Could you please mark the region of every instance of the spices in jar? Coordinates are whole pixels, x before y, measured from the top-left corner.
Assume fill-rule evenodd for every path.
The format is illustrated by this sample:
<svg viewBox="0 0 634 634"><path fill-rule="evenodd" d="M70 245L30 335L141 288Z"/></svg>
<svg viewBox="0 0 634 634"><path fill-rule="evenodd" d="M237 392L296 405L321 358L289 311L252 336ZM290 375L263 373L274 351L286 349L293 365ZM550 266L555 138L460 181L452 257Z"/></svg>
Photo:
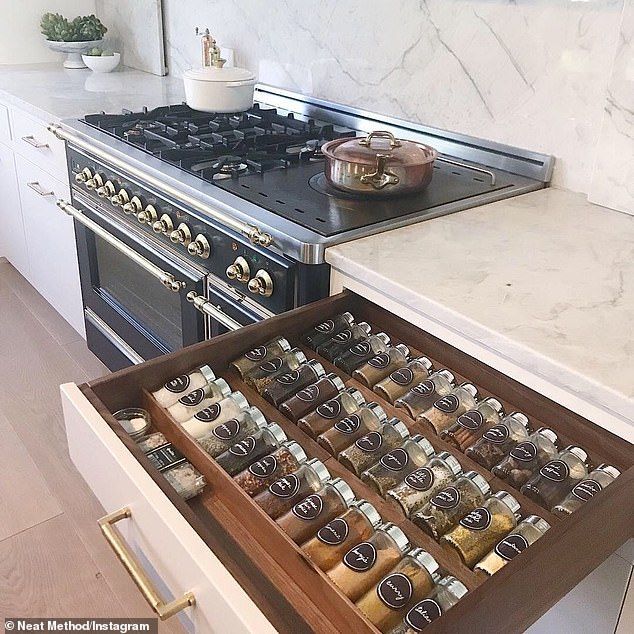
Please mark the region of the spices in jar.
<svg viewBox="0 0 634 634"><path fill-rule="evenodd" d="M333 373L329 373L315 382L300 390L293 396L289 399L281 403L278 408L287 418L294 422L315 409L321 404L333 398L346 388L340 377Z"/></svg>
<svg viewBox="0 0 634 634"><path fill-rule="evenodd" d="M610 465L602 464L590 473L587 478L582 480L572 488L571 492L558 504L552 509L556 516L564 517L571 514L580 507L592 497L614 481L621 473L618 469Z"/></svg>
<svg viewBox="0 0 634 634"><path fill-rule="evenodd" d="M522 412L513 412L507 416L498 424L486 431L479 440L465 450L465 454L482 466L490 470L508 454L510 450L521 442L528 439L528 419Z"/></svg>
<svg viewBox="0 0 634 634"><path fill-rule="evenodd" d="M467 447L473 444L490 428L500 423L501 417L504 413L502 404L496 399L492 397L487 397L481 401L472 409L458 416L454 424L440 434L443 439L461 451L465 451Z"/></svg>
<svg viewBox="0 0 634 634"><path fill-rule="evenodd" d="M353 371L352 377L369 388L372 388L377 383L385 378L395 371L406 366L409 358L410 352L409 348L403 344L396 344L398 345L388 347L384 352L380 352Z"/></svg>
<svg viewBox="0 0 634 634"><path fill-rule="evenodd" d="M267 426L268 423L260 410L256 407L250 407L233 418L220 423L216 423L209 432L197 440L201 447L211 456L215 457L227 450L235 443L263 428Z"/></svg>
<svg viewBox="0 0 634 634"><path fill-rule="evenodd" d="M359 438L351 445L339 453L338 459L345 467L359 476L364 471L375 463L386 453L402 444L409 436L409 430L398 418L393 418L380 425L378 429L370 432Z"/></svg>
<svg viewBox="0 0 634 634"><path fill-rule="evenodd" d="M455 388L449 393L436 400L431 407L417 417L417 421L424 425L431 432L439 434L448 429L456 420L458 416L475 407L478 394L477 388L472 383L463 383Z"/></svg>
<svg viewBox="0 0 634 634"><path fill-rule="evenodd" d="M448 486L462 471L460 464L449 452L442 452L431 457L425 465L409 473L402 482L387 492L387 499L393 502L409 517L428 502L437 493Z"/></svg>
<svg viewBox="0 0 634 634"><path fill-rule="evenodd" d="M327 483L318 491L296 503L291 510L276 519L277 523L286 534L299 545L314 535L323 526L345 511L355 499L354 493L347 483L340 478L335 478Z"/></svg>
<svg viewBox="0 0 634 634"><path fill-rule="evenodd" d="M401 621L410 604L426 597L434 590L439 564L431 555L421 548L413 548L382 578L376 586L364 594L356 603L361 612L382 632L387 633Z"/></svg>
<svg viewBox="0 0 634 634"><path fill-rule="evenodd" d="M371 331L370 325L365 322L361 322L358 324L353 324L338 333L322 344L318 346L316 350L318 354L332 362L337 357L348 349L354 344L367 339Z"/></svg>
<svg viewBox="0 0 634 634"><path fill-rule="evenodd" d="M490 486L482 476L474 471L470 471L458 477L448 486L436 493L426 504L413 514L412 521L433 538L438 539L454 526L460 519L483 503L490 490Z"/></svg>
<svg viewBox="0 0 634 634"><path fill-rule="evenodd" d="M381 406L377 403L373 402L362 406L355 412L339 420L329 429L322 434L317 439L319 444L332 454L336 456L339 452L352 444L353 442L371 431L377 431L382 423L387 420L387 415Z"/></svg>
<svg viewBox="0 0 634 634"><path fill-rule="evenodd" d="M320 489L326 481L330 479L330 473L321 461L315 458L308 461L302 465L294 472L277 480L271 484L263 491L256 495L253 499L262 509L268 515L274 519L282 515L292 508L294 504Z"/></svg>
<svg viewBox="0 0 634 634"><path fill-rule="evenodd" d="M306 461L307 457L301 446L297 442L289 441L282 444L277 450L255 462L246 469L234 476L235 481L246 493L252 497L259 493L276 480L297 470L300 465Z"/></svg>
<svg viewBox="0 0 634 634"><path fill-rule="evenodd" d="M197 439L201 438L208 433L219 424L237 418L241 413L249 408L249 403L241 392L236 391L225 398L196 413L193 417L182 423L182 427L192 436Z"/></svg>
<svg viewBox="0 0 634 634"><path fill-rule="evenodd" d="M550 529L550 525L547 521L536 515L531 515L521 521L515 529L497 543L495 547L483 558L476 565L474 570L483 572L488 575L491 576L498 571L519 554L544 535L546 531Z"/></svg>
<svg viewBox="0 0 634 634"><path fill-rule="evenodd" d="M556 444L557 436L553 431L547 428L541 428L529 436L528 440L522 442L515 446L505 458L491 470L494 474L507 482L518 490L525 484L535 471L542 467L545 463L554 458L558 452Z"/></svg>
<svg viewBox="0 0 634 634"><path fill-rule="evenodd" d="M581 447L570 445L563 450L552 460L548 462L535 474L531 477L521 489L522 493L550 511L565 498L574 486L588 475L588 470L586 465L587 453Z"/></svg>
<svg viewBox="0 0 634 634"><path fill-rule="evenodd" d="M330 319L326 320L315 326L304 335L303 340L305 344L314 350L320 345L324 343L343 330L350 327L354 322L354 316L349 312L345 312Z"/></svg>
<svg viewBox="0 0 634 634"><path fill-rule="evenodd" d="M405 409L412 418L416 418L420 414L426 410L439 398L449 393L454 387L454 375L448 370L444 369L433 373L428 379L419 383L413 387L406 393L393 402L396 407Z"/></svg>
<svg viewBox="0 0 634 634"><path fill-rule="evenodd" d="M344 554L353 546L369 538L374 532L375 528L381 524L381 518L374 506L363 499L352 503L347 511L318 530L316 535L302 545L303 549L312 562L325 572L340 562Z"/></svg>
<svg viewBox="0 0 634 634"><path fill-rule="evenodd" d="M233 476L248 467L249 465L272 452L283 443L287 439L286 435L280 427L274 423L271 424L246 437L234 444L225 452L215 458L216 461L228 474Z"/></svg>
<svg viewBox="0 0 634 634"><path fill-rule="evenodd" d="M447 544L457 551L464 563L471 568L503 537L516 527L517 523L516 514L520 507L516 499L506 491L499 491L484 501L482 505L466 514L455 527L440 538L441 544Z"/></svg>
<svg viewBox="0 0 634 634"><path fill-rule="evenodd" d="M394 449L382 456L377 463L362 473L361 479L372 486L383 498L389 490L395 488L409 474L418 468L425 465L434 454L434 449L430 442L423 436L418 434L404 441L401 446Z"/></svg>
<svg viewBox="0 0 634 634"><path fill-rule="evenodd" d="M195 389L202 387L216 378L214 372L208 365L205 365L187 374L183 374L168 381L159 389L152 393L155 399L161 407L166 408L177 402L180 397Z"/></svg>
<svg viewBox="0 0 634 634"><path fill-rule="evenodd" d="M151 426L151 419L150 415L146 410L139 408L125 408L118 411L113 414L114 418L120 423L123 428L130 436L133 440L137 441L144 436Z"/></svg>
<svg viewBox="0 0 634 634"><path fill-rule="evenodd" d="M188 420L198 412L225 398L231 394L231 389L224 379L219 378L183 396L173 405L168 408L169 413L176 422L182 423Z"/></svg>
<svg viewBox="0 0 634 634"><path fill-rule="evenodd" d="M403 367L397 369L392 372L385 378L376 383L372 389L389 403L394 404L402 396L412 389L415 385L429 377L433 366L431 361L426 357L423 356L410 361Z"/></svg>
<svg viewBox="0 0 634 634"><path fill-rule="evenodd" d="M141 440L137 441L138 447L145 453L160 446L169 443L163 433L155 432L145 437Z"/></svg>
<svg viewBox="0 0 634 634"><path fill-rule="evenodd" d="M330 578L348 598L353 601L357 600L380 581L382 577L398 563L410 548L410 543L407 537L400 528L391 523L387 523L378 527L371 537L348 550L339 563L327 572Z"/></svg>
<svg viewBox="0 0 634 634"><path fill-rule="evenodd" d="M252 371L265 362L275 358L281 357L291 349L289 342L284 337L275 337L275 338L249 351L231 363L231 365L240 375L243 379Z"/></svg>
<svg viewBox="0 0 634 634"><path fill-rule="evenodd" d="M278 375L274 379L268 386L263 389L262 396L276 407L282 402L288 399L302 389L318 380L325 375L325 371L322 365L315 360L311 360L299 366L296 370Z"/></svg>
<svg viewBox="0 0 634 634"><path fill-rule="evenodd" d="M274 381L276 377L282 374L294 371L307 361L304 353L300 350L295 348L278 357L273 357L263 362L243 377L244 382L261 394L266 387Z"/></svg>
<svg viewBox="0 0 634 634"><path fill-rule="evenodd" d="M354 344L344 352L334 359L334 365L338 367L348 374L352 374L353 371L378 353L386 351L391 338L385 333L382 332L375 335L372 335L363 341Z"/></svg>
<svg viewBox="0 0 634 634"><path fill-rule="evenodd" d="M364 404L365 400L360 391L355 388L348 388L335 397L328 401L320 405L312 412L301 418L297 421L298 427L307 434L313 438L315 438L334 425L334 423L358 410L360 406Z"/></svg>

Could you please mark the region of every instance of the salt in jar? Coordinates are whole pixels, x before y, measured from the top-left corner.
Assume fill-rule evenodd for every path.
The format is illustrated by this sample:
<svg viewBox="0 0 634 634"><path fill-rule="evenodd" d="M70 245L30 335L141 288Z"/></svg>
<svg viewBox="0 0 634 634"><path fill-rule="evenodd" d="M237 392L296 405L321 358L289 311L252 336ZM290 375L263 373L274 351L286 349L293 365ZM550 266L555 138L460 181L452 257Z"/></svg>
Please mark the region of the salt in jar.
<svg viewBox="0 0 634 634"><path fill-rule="evenodd" d="M198 412L229 396L232 391L230 387L224 379L218 378L202 387L192 391L182 397L174 404L170 406L167 410L174 420L180 424L188 420Z"/></svg>
<svg viewBox="0 0 634 634"><path fill-rule="evenodd" d="M195 438L198 439L209 433L215 427L219 424L237 418L239 414L249 408L249 403L241 392L236 391L225 398L196 413L193 417L182 423L182 428Z"/></svg>
<svg viewBox="0 0 634 634"><path fill-rule="evenodd" d="M202 387L216 378L212 369L208 365L204 365L199 368L187 374L183 374L168 381L159 389L152 393L155 399L161 407L167 408L177 402L180 397L195 389Z"/></svg>

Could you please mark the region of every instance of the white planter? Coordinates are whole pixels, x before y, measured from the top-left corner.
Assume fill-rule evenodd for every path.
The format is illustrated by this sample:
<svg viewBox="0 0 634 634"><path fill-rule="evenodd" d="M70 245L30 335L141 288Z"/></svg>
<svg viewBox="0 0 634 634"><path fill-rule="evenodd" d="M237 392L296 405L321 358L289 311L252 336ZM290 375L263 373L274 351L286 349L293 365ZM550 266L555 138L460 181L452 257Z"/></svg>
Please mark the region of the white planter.
<svg viewBox="0 0 634 634"><path fill-rule="evenodd" d="M63 64L64 68L75 69L82 69L87 68L82 59L82 54L91 49L99 46L103 43L103 39L100 40L76 42L60 42L47 40L47 45L51 50L68 54Z"/></svg>
<svg viewBox="0 0 634 634"><path fill-rule="evenodd" d="M218 112L225 113L245 111L252 107L256 79L249 70L237 68L219 68L212 67L187 70L184 75L184 83L187 105L196 110L207 112Z"/></svg>

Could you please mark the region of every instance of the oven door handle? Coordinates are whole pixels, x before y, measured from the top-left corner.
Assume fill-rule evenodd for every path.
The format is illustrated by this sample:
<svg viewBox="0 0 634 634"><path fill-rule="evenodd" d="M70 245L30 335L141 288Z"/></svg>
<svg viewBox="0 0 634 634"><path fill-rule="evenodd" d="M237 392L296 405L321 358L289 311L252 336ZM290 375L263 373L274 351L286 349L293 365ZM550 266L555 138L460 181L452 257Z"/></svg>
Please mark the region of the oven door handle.
<svg viewBox="0 0 634 634"><path fill-rule="evenodd" d="M201 295L197 295L194 291L190 291L187 295L187 300L194 305L196 309L214 319L231 331L237 330L243 327L243 325L225 313L211 302L207 300Z"/></svg>
<svg viewBox="0 0 634 634"><path fill-rule="evenodd" d="M104 240L120 252L132 260L157 279L167 288L173 292L177 293L186 286L186 283L175 279L173 275L163 270L141 255L122 241L117 238L104 229L97 223L89 218L80 211L64 200L60 199L56 203L59 208L72 217L81 224Z"/></svg>

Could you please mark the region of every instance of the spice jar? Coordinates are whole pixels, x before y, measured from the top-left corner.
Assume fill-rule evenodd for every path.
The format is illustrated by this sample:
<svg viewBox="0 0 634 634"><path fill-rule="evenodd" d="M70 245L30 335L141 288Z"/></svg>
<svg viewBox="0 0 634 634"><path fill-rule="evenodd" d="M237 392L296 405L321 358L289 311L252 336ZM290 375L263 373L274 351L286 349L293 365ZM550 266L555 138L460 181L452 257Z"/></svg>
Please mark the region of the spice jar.
<svg viewBox="0 0 634 634"><path fill-rule="evenodd" d="M571 514L584 504L588 500L604 488L613 482L621 473L617 468L606 464L602 464L590 473L586 479L584 479L574 486L571 491L562 502L558 504L553 508L553 512L560 517L564 517Z"/></svg>
<svg viewBox="0 0 634 634"><path fill-rule="evenodd" d="M474 570L481 571L490 576L499 570L533 543L539 539L550 528L550 524L545 520L536 515L532 515L522 520L514 530L498 542L494 548L482 559L476 565Z"/></svg>
<svg viewBox="0 0 634 634"><path fill-rule="evenodd" d="M210 431L197 440L198 442L205 451L214 458L230 448L233 444L254 433L258 430L268 425L268 423L260 410L256 407L250 407L233 418L223 422L214 424Z"/></svg>
<svg viewBox="0 0 634 634"><path fill-rule="evenodd" d="M277 337L249 351L242 356L232 362L231 365L240 375L244 379L246 375L265 362L278 357L282 356L292 348L289 343L284 337Z"/></svg>
<svg viewBox="0 0 634 634"><path fill-rule="evenodd" d="M460 464L449 452L442 452L431 457L425 465L413 471L398 485L387 492L387 499L396 503L408 517L430 501L434 495L449 485L462 471Z"/></svg>
<svg viewBox="0 0 634 634"><path fill-rule="evenodd" d="M138 447L145 453L160 446L169 443L163 433L156 432L147 436L141 440L137 442Z"/></svg>
<svg viewBox="0 0 634 634"><path fill-rule="evenodd" d="M510 451L515 446L528 438L528 418L520 412L513 412L504 418L501 423L492 427L483 434L481 438L465 450L465 454L482 466L489 470L503 459Z"/></svg>
<svg viewBox="0 0 634 634"><path fill-rule="evenodd" d="M279 526L294 541L299 544L314 536L319 529L345 511L355 499L354 493L347 483L340 478L335 478L327 483L318 491L296 503L291 510L276 519Z"/></svg>
<svg viewBox="0 0 634 634"><path fill-rule="evenodd" d="M243 379L245 383L261 394L266 387L273 382L276 377L282 374L294 371L307 361L304 353L300 350L295 348L278 357L273 357L263 362L245 375Z"/></svg>
<svg viewBox="0 0 634 634"><path fill-rule="evenodd" d="M373 390L390 403L394 404L398 398L404 395L413 387L418 383L428 378L430 375L433 364L427 357L419 357L408 362L406 366L396 369L385 378L374 385Z"/></svg>
<svg viewBox="0 0 634 634"><path fill-rule="evenodd" d="M352 374L353 378L370 388L396 370L405 367L407 364L410 353L409 348L403 344L396 344L398 345L388 347L386 351L379 353L354 370Z"/></svg>
<svg viewBox="0 0 634 634"><path fill-rule="evenodd" d="M369 538L374 532L375 528L381 524L381 518L374 506L363 499L352 503L349 509L344 513L319 529L314 537L305 542L302 547L310 559L323 571L327 571L340 562L344 554L353 546Z"/></svg>
<svg viewBox="0 0 634 634"><path fill-rule="evenodd" d="M352 345L350 348L335 358L334 364L348 374L352 374L353 371L378 353L386 351L391 338L386 333L382 332L375 335L372 335L365 340Z"/></svg>
<svg viewBox="0 0 634 634"><path fill-rule="evenodd" d="M585 463L587 456L586 452L581 447L570 445L559 453L556 458L548 462L534 475L527 482L521 489L522 493L548 510L561 503L571 490L573 486L588 475L587 467Z"/></svg>
<svg viewBox="0 0 634 634"><path fill-rule="evenodd" d="M335 456L342 450L349 446L356 440L369 432L378 430L382 423L387 420L387 415L381 406L377 403L373 402L362 406L355 412L337 421L333 426L318 437L318 443Z"/></svg>
<svg viewBox="0 0 634 634"><path fill-rule="evenodd" d="M189 393L182 397L174 404L167 409L176 422L182 423L188 420L198 412L229 396L232 391L230 387L223 378L219 378Z"/></svg>
<svg viewBox="0 0 634 634"><path fill-rule="evenodd" d="M404 441L401 446L394 449L382 456L377 463L362 473L361 479L375 488L381 496L385 496L388 490L395 488L409 473L426 464L434 453L434 449L430 442L423 436L419 434Z"/></svg>
<svg viewBox="0 0 634 634"><path fill-rule="evenodd" d="M454 482L434 495L426 505L412 515L412 521L428 534L437 540L455 525L462 517L482 504L491 487L485 479L474 471L470 471L456 478Z"/></svg>
<svg viewBox="0 0 634 634"><path fill-rule="evenodd" d="M253 463L246 469L234 476L235 481L246 493L252 497L264 489L270 484L281 477L294 472L308 458L300 445L292 440L284 443L272 453Z"/></svg>
<svg viewBox="0 0 634 634"><path fill-rule="evenodd" d="M454 388L454 376L449 370L443 369L430 375L429 379L419 383L402 396L393 402L396 407L405 409L412 418L416 418L420 414L429 408L438 398L447 394Z"/></svg>
<svg viewBox="0 0 634 634"><path fill-rule="evenodd" d="M363 395L355 388L347 388L337 396L323 404L318 406L316 410L297 420L299 428L314 439L334 425L334 423L358 410L361 405L365 402Z"/></svg>
<svg viewBox="0 0 634 634"><path fill-rule="evenodd" d="M133 440L137 441L144 436L151 426L151 419L150 415L146 410L139 408L125 408L118 411L113 414L114 418L118 421L126 432L130 435Z"/></svg>
<svg viewBox="0 0 634 634"><path fill-rule="evenodd" d="M300 466L295 472L281 478L270 484L268 488L256 495L253 499L269 516L275 519L291 509L294 504L320 489L326 481L330 480L330 473L320 460L314 458Z"/></svg>
<svg viewBox="0 0 634 634"><path fill-rule="evenodd" d="M443 439L458 449L464 452L467 447L473 444L490 428L500 423L500 417L503 416L503 406L498 400L492 397L487 397L481 401L472 409L460 415L454 424L440 434Z"/></svg>
<svg viewBox="0 0 634 634"><path fill-rule="evenodd" d="M558 450L556 445L557 435L551 430L547 428L541 428L529 436L529 439L516 445L504 459L492 469L494 474L519 490L528 480L536 470L540 468L547 462L556 456Z"/></svg>
<svg viewBox="0 0 634 634"><path fill-rule="evenodd" d="M274 423L271 424L246 437L234 444L225 452L216 457L216 461L228 474L233 476L247 467L254 462L267 455L277 448L287 439L286 435L280 427Z"/></svg>
<svg viewBox="0 0 634 634"><path fill-rule="evenodd" d="M344 312L315 326L304 335L303 340L305 344L314 350L320 345L324 343L343 330L350 327L354 322L354 316L349 312Z"/></svg>
<svg viewBox="0 0 634 634"><path fill-rule="evenodd" d="M435 401L431 408L418 416L416 419L432 432L439 434L449 428L456 420L458 416L475 407L478 394L477 388L472 383L462 383L461 385L453 389L450 393L443 396Z"/></svg>
<svg viewBox="0 0 634 634"><path fill-rule="evenodd" d="M447 544L456 550L465 564L471 568L503 537L516 527L517 523L516 514L520 507L516 499L506 491L499 491L490 497L479 507L466 514L453 529L440 538L441 544Z"/></svg>
<svg viewBox="0 0 634 634"><path fill-rule="evenodd" d="M371 331L371 327L365 321L358 324L353 324L338 333L322 344L318 346L316 350L318 354L330 361L334 361L334 359L344 352L351 346L356 343L367 339Z"/></svg>
<svg viewBox="0 0 634 634"><path fill-rule="evenodd" d="M202 387L216 378L214 372L208 365L204 365L188 374L184 374L168 381L159 389L152 393L154 397L161 407L166 408L176 403L179 398L191 391Z"/></svg>
<svg viewBox="0 0 634 634"><path fill-rule="evenodd" d="M346 388L340 377L333 373L329 373L315 382L297 392L294 396L280 404L278 408L284 415L292 421L296 423L298 419L312 411L321 404L334 397Z"/></svg>
<svg viewBox="0 0 634 634"><path fill-rule="evenodd" d="M239 414L249 408L249 403L241 392L236 391L225 398L196 413L193 417L182 423L182 427L191 435L197 439L202 437L211 431L215 427L221 423L237 418Z"/></svg>
<svg viewBox="0 0 634 634"><path fill-rule="evenodd" d="M401 560L403 556L410 548L410 543L407 537L400 528L391 523L387 523L380 526L371 537L348 550L339 563L327 572L332 581L353 601L357 600L376 584L390 570Z"/></svg>
<svg viewBox="0 0 634 634"><path fill-rule="evenodd" d="M325 371L322 365L315 360L310 360L295 370L278 375L274 379L262 392L262 396L276 407L282 402L288 399L302 389L318 380L325 375Z"/></svg>
<svg viewBox="0 0 634 634"><path fill-rule="evenodd" d="M339 453L338 459L345 467L359 476L366 469L374 464L386 453L402 444L409 436L409 430L398 418L393 418L380 425L378 429L359 438L351 445Z"/></svg>
<svg viewBox="0 0 634 634"><path fill-rule="evenodd" d="M433 557L421 548L413 548L388 573L378 584L359 599L356 604L363 614L382 632L387 633L401 621L410 604L427 596L434 590L439 565Z"/></svg>

